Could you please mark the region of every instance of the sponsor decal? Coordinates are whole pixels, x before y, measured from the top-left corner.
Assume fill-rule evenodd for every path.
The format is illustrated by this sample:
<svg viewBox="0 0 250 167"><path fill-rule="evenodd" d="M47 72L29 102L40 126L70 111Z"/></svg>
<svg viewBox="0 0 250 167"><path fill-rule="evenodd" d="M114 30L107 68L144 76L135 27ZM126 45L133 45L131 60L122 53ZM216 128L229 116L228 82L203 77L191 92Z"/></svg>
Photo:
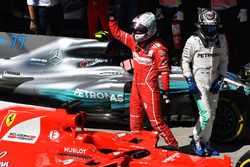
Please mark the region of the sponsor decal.
<svg viewBox="0 0 250 167"><path fill-rule="evenodd" d="M37 140L40 134L40 117L36 118L35 118L24 121L12 127L2 138L2 140L16 142L21 143L25 143L34 144Z"/></svg>
<svg viewBox="0 0 250 167"><path fill-rule="evenodd" d="M35 58L31 58L30 61L43 63L47 63L48 60L46 59Z"/></svg>
<svg viewBox="0 0 250 167"><path fill-rule="evenodd" d="M0 153L0 159L6 156L8 152L6 151L4 151Z"/></svg>
<svg viewBox="0 0 250 167"><path fill-rule="evenodd" d="M55 140L59 138L60 135L58 131L56 130L54 130L49 133L49 137L51 140Z"/></svg>
<svg viewBox="0 0 250 167"><path fill-rule="evenodd" d="M125 133L119 133L118 132L117 137L119 137L119 138L124 136L128 134L124 132Z"/></svg>
<svg viewBox="0 0 250 167"><path fill-rule="evenodd" d="M88 67L89 66L93 66L97 64L106 63L108 63L108 60L106 59L100 59L96 58L94 61L88 62L87 62L86 66Z"/></svg>
<svg viewBox="0 0 250 167"><path fill-rule="evenodd" d="M0 167L9 167L9 162L0 162Z"/></svg>
<svg viewBox="0 0 250 167"><path fill-rule="evenodd" d="M90 91L82 89L77 88L76 90L75 88L74 95L75 95L79 97L91 99L102 99L100 100L106 99L110 99L110 101L118 102L122 102L124 101L123 94L110 94L107 92L100 92Z"/></svg>
<svg viewBox="0 0 250 167"><path fill-rule="evenodd" d="M74 162L74 159L70 159L62 160L59 159L59 162L65 164L63 165L68 165Z"/></svg>
<svg viewBox="0 0 250 167"><path fill-rule="evenodd" d="M58 155L63 156L64 156L69 159L74 159L74 161L83 162L86 160L84 159L92 159L90 156L84 155L71 154L67 153L58 153Z"/></svg>
<svg viewBox="0 0 250 167"><path fill-rule="evenodd" d="M176 153L172 155L163 160L162 162L166 163L167 162L171 161L175 161L175 159L180 158L180 153Z"/></svg>
<svg viewBox="0 0 250 167"><path fill-rule="evenodd" d="M10 138L22 140L26 140L26 141L35 139L36 136L26 135L28 134L16 133L10 133L8 136L8 138Z"/></svg>
<svg viewBox="0 0 250 167"><path fill-rule="evenodd" d="M97 58L96 59L89 61L87 59L83 59L80 63L80 67L87 67L94 66L98 64L107 64L109 61L107 59L103 59Z"/></svg>
<svg viewBox="0 0 250 167"><path fill-rule="evenodd" d="M113 72L109 71L111 72L103 72L99 74L106 75L122 75L124 73L118 72Z"/></svg>
<svg viewBox="0 0 250 167"><path fill-rule="evenodd" d="M14 77L19 76L20 76L20 72L10 71L4 71L3 74L3 76L16 76Z"/></svg>
<svg viewBox="0 0 250 167"><path fill-rule="evenodd" d="M141 57L135 52L133 52L133 55L134 59L137 63L147 65L151 65L152 63L152 59L151 58L147 58Z"/></svg>
<svg viewBox="0 0 250 167"><path fill-rule="evenodd" d="M15 48L15 47L17 44L18 41L19 45L20 50L23 46L26 39L26 36L20 35L11 34L12 39L13 37L13 41L11 47L11 48Z"/></svg>
<svg viewBox="0 0 250 167"><path fill-rule="evenodd" d="M128 134L124 132L125 133L119 133L115 135L112 139L115 141L119 138L123 137L124 136Z"/></svg>
<svg viewBox="0 0 250 167"><path fill-rule="evenodd" d="M91 157L87 155L85 155L87 150L89 150L93 152L97 151L96 150L96 149L97 148L93 147L89 149L78 148L72 147L64 147L63 150L64 151L57 154L63 156L64 156L68 159L74 159L74 161L80 161L82 162L86 160L87 159L91 159Z"/></svg>
<svg viewBox="0 0 250 167"><path fill-rule="evenodd" d="M12 113L8 115L6 119L6 123L7 127L11 126L11 125L14 121L16 117L16 114L14 113Z"/></svg>
<svg viewBox="0 0 250 167"><path fill-rule="evenodd" d="M9 162L8 161L0 161L0 162L0 167L9 167ZM7 151L4 151L0 153L0 159L1 160L1 158L3 158L7 155Z"/></svg>
<svg viewBox="0 0 250 167"><path fill-rule="evenodd" d="M212 53L203 53L205 54L198 53L197 57L202 58L213 57L220 56L218 54L214 53L210 54Z"/></svg>
<svg viewBox="0 0 250 167"><path fill-rule="evenodd" d="M87 150L86 149L78 148L64 147L64 152L67 153L80 154L85 154Z"/></svg>
<svg viewBox="0 0 250 167"><path fill-rule="evenodd" d="M48 61L47 59L37 58L31 58L30 61L31 66L32 65L36 65L45 66Z"/></svg>
<svg viewBox="0 0 250 167"><path fill-rule="evenodd" d="M53 65L57 65L61 63L63 59L64 55L64 52L63 51L59 49L54 49L56 50L51 50L49 54L51 58L49 59L50 63L55 64Z"/></svg>

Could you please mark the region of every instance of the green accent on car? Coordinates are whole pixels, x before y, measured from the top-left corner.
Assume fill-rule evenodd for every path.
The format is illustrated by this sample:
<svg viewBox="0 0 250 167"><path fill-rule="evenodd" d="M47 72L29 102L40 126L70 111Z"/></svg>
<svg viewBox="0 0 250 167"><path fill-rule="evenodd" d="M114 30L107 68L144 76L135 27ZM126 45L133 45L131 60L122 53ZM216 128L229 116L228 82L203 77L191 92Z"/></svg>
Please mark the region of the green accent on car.
<svg viewBox="0 0 250 167"><path fill-rule="evenodd" d="M123 97L129 95L124 95L120 92L116 91L99 90L91 91L86 90L86 92L90 92L89 94L85 94L85 96L81 91L81 94L76 94L76 89L72 90L61 90L47 89L43 89L39 91L39 95L50 97L50 98L65 102L68 101L76 100L78 99L83 101L84 102L80 105L87 108L94 108L97 106L101 106L105 108L111 107L111 109L116 109L123 108L128 106L127 102L130 99L126 100L127 97ZM94 97L99 97L100 98L96 98Z"/></svg>

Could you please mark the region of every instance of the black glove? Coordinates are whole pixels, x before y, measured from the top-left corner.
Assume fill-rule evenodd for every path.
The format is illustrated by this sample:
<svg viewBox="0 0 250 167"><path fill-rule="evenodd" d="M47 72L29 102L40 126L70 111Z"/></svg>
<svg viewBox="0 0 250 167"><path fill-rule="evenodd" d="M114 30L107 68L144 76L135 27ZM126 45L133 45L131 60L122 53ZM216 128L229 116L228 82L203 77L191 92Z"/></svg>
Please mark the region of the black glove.
<svg viewBox="0 0 250 167"><path fill-rule="evenodd" d="M112 21L116 20L116 13L117 7L113 5L114 6L110 6L109 9L108 13L109 15L109 20Z"/></svg>
<svg viewBox="0 0 250 167"><path fill-rule="evenodd" d="M162 90L162 97L164 101L166 104L170 103L170 101L169 96L167 90Z"/></svg>

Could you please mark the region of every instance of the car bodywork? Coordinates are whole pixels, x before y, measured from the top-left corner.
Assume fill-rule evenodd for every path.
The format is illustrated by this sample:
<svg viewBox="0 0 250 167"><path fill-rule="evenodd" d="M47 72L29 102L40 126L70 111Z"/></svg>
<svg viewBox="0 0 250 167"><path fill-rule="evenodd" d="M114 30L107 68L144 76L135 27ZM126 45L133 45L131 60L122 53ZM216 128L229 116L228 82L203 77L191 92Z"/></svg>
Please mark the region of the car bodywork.
<svg viewBox="0 0 250 167"><path fill-rule="evenodd" d="M99 42L95 40L80 40L67 38L63 38L35 50L11 58L1 59L0 64L0 84L3 91L10 91L16 94L43 97L57 101L65 102L79 99L83 101L82 105L84 109L93 108L95 111L107 109L108 110L129 108L129 91L126 95L126 87L132 80L132 75L119 66L112 66L110 60L105 56L108 43L106 42Z"/></svg>
<svg viewBox="0 0 250 167"><path fill-rule="evenodd" d="M86 130L84 130L85 116L83 112L77 113L67 112L63 109L58 109L24 106L14 106L0 110L0 166L30 166L34 167L55 166L85 166L114 167L118 166L125 167L129 167L149 166L153 167L172 166L191 166L189 167L199 166L210 167L208 166L231 167L231 158L225 155L224 158L205 158L187 154L177 150L172 150L156 147L158 138L158 133L154 132L142 131L137 133L119 132L114 133Z"/></svg>
<svg viewBox="0 0 250 167"><path fill-rule="evenodd" d="M1 99L6 99L12 101L45 105L59 107L66 102L77 100L82 102L77 108L86 111L89 118L94 120L111 121L128 124L129 122L129 101L133 75L127 71L121 66L114 66L112 62L108 57L112 57L112 42L101 42L96 40L88 39L58 38L56 40L45 45L17 56L0 59L0 81ZM230 141L244 137L248 132L246 125L249 125L249 112L246 111L249 98L250 89L248 83L243 83L238 75L232 73L228 73L224 81L220 94L220 98L217 115L215 123L217 123L213 132L213 138L219 141ZM197 108L192 96L188 91L188 86L180 67L172 67L170 77L170 93L171 102L167 105L162 105L163 110L162 115L167 117L168 121L183 121L190 120L195 121L197 118Z"/></svg>

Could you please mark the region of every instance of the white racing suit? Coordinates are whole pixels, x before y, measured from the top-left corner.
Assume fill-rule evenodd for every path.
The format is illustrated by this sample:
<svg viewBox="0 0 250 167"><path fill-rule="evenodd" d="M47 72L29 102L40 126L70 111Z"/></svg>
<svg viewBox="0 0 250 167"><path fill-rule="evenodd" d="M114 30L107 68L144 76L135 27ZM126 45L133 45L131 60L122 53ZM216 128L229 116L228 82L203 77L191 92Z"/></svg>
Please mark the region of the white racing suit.
<svg viewBox="0 0 250 167"><path fill-rule="evenodd" d="M194 140L197 141L201 141L201 143L206 144L208 143L211 136L213 124L215 117L218 100L218 94L211 94L210 89L212 84L218 77L220 75L224 76L227 70L228 62L228 57L227 44L226 40L225 35L218 35L216 42L209 42L206 48L200 37L192 35L187 41L183 50L181 63L183 71L183 76L188 77L193 76L199 90L201 94L196 94L194 95L199 111L199 118L193 130Z"/></svg>

